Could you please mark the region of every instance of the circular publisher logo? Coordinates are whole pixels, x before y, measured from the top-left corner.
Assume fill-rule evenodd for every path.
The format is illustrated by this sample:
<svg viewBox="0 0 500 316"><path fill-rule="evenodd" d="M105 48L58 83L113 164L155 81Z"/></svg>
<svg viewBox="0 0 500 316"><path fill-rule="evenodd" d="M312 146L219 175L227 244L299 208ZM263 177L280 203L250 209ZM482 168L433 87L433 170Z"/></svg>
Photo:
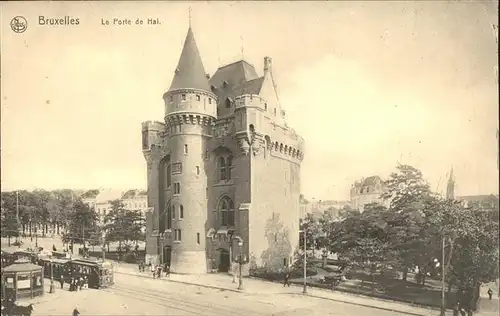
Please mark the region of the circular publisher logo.
<svg viewBox="0 0 500 316"><path fill-rule="evenodd" d="M16 16L11 20L10 25L12 30L17 33L22 33L26 31L27 27L27 21L24 17L20 16Z"/></svg>

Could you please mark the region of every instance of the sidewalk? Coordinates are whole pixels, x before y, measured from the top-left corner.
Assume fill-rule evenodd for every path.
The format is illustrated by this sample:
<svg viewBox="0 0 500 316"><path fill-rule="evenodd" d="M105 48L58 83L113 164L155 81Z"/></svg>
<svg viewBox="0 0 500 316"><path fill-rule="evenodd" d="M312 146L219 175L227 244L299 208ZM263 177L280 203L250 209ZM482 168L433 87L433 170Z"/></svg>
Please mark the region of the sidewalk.
<svg viewBox="0 0 500 316"><path fill-rule="evenodd" d="M238 280L233 284L233 276L222 274L190 275L171 274L168 278L163 276L162 281L181 283L228 291L243 293L247 295L268 295L272 294L291 295L303 295L301 286L284 287L280 284L266 281L249 278L244 278L243 283L243 290L238 290ZM396 312L407 315L426 316L435 316L439 315L439 311L435 309L409 305L409 304L363 296L308 287L306 296L361 306ZM115 263L115 273L133 275L148 278L152 278L152 274L148 272L139 273L136 265L124 263Z"/></svg>

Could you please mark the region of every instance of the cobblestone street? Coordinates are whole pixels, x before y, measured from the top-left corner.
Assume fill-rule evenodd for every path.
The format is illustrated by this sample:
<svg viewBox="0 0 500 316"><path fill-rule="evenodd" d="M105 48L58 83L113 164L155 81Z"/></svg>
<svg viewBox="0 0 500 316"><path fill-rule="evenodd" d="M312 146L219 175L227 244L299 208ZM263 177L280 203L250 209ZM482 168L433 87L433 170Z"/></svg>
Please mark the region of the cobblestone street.
<svg viewBox="0 0 500 316"><path fill-rule="evenodd" d="M87 289L77 292L57 289L55 294L48 294L48 281L46 285L47 291L45 296L35 301L33 316L42 315L69 315L76 305L82 315L205 315L209 316L222 315L246 315L250 316L265 315L368 315L394 316L403 314L397 312L383 311L383 310L303 296L299 294L285 293L275 295L240 293L205 288L200 286L189 285L159 280L141 278L137 276L118 274L116 278L116 284L112 288L99 290Z"/></svg>

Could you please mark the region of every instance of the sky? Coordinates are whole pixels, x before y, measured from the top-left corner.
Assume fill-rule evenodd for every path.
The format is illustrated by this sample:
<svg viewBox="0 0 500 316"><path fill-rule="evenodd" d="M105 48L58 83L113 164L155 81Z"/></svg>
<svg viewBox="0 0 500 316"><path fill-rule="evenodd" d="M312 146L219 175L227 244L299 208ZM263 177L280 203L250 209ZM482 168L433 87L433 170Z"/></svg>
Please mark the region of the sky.
<svg viewBox="0 0 500 316"><path fill-rule="evenodd" d="M164 115L163 95L170 85L188 27L190 5L192 26L206 71L212 75L218 67L245 58L262 76L264 56L273 57L273 73L288 122L305 140L305 157L301 166L301 189L306 198L348 200L350 185L357 180L374 174L386 179L399 162L421 169L434 191L445 191L447 175L453 166L456 179L456 195L498 194L498 80L493 67L498 66L497 45L491 24L499 19L495 3L488 1L455 1L289 2L26 2L4 2L0 3L2 53L1 68L1 190L34 189L146 188L146 164L141 151L141 121L162 120ZM38 25L39 16L79 18L78 26ZM25 33L14 33L9 25L13 16L24 16L29 23ZM159 18L160 25L135 25L136 19ZM113 25L113 18L131 19L132 25ZM101 25L108 19L111 25Z"/></svg>

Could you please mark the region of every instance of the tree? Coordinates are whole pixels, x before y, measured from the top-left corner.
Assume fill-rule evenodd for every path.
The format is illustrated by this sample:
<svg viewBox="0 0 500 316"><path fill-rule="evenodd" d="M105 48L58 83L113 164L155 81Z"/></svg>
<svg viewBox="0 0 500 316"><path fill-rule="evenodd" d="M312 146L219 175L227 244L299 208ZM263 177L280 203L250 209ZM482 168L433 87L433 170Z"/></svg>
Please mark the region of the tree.
<svg viewBox="0 0 500 316"><path fill-rule="evenodd" d="M329 250L337 253L352 266L360 268L364 270L374 277L376 271L384 266L393 263L388 259L393 257L392 253L392 249L388 232L388 223L391 218L391 213L384 206L377 204L369 204L364 207L363 214L356 210L350 210L344 214L345 219L341 222L334 222L330 224L327 230L327 234L329 242Z"/></svg>
<svg viewBox="0 0 500 316"><path fill-rule="evenodd" d="M301 250L297 249L294 253L294 257L293 255L294 260L292 266L292 270L303 271L304 265L304 252ZM315 269L315 264L313 255L311 253L307 253L306 256L306 267L307 271Z"/></svg>
<svg viewBox="0 0 500 316"><path fill-rule="evenodd" d="M434 197L427 182L424 179L421 171L409 165L398 164L397 168L397 172L391 174L389 179L385 183L387 191L381 195L382 198L390 201L389 210L394 214L389 225L392 245L397 254L399 265L403 272L403 279L406 280L408 269L416 265L416 264L422 256L421 251L426 249L426 240L421 238L425 235L423 225L425 222L425 214L424 209Z"/></svg>
<svg viewBox="0 0 500 316"><path fill-rule="evenodd" d="M145 225L145 220L142 214L139 210L129 210L125 209L124 204L119 200L111 201L111 211L105 216L104 223L104 228L106 232L106 238L108 242L119 242L119 251L122 251L122 242L125 242L125 247L130 248L129 241L138 241L144 239L143 229Z"/></svg>
<svg viewBox="0 0 500 316"><path fill-rule="evenodd" d="M2 208L1 221L1 236L3 237L7 237L8 239L8 244L10 247L11 243L11 238L14 237L18 237L19 235L19 223L18 221L15 213L9 210Z"/></svg>
<svg viewBox="0 0 500 316"><path fill-rule="evenodd" d="M477 205L470 207L466 207L458 201L447 201L442 211L441 225L443 232L443 237L448 237L449 252L445 268L450 271L447 277L449 284L449 291L454 284L458 289L459 296L463 299L462 304L475 309L479 294L480 284L495 281L498 277L498 258L499 254L498 239L499 227L497 210L490 210L481 208Z"/></svg>
<svg viewBox="0 0 500 316"><path fill-rule="evenodd" d="M314 255L314 251L319 249L323 246L324 242L323 233L323 229L321 219L322 217L309 213L308 213L305 218L300 220L300 230L306 232L306 244L307 242L306 249L313 249L313 257ZM304 239L302 233L300 239L299 244L302 250Z"/></svg>
<svg viewBox="0 0 500 316"><path fill-rule="evenodd" d="M16 192L1 192L1 233L2 237L7 237L9 245L10 247L11 238L19 236L19 222L17 218L16 211Z"/></svg>
<svg viewBox="0 0 500 316"><path fill-rule="evenodd" d="M93 208L91 208L80 199L79 199L74 202L73 207L71 211L68 215L68 221L66 230L63 234L63 241L67 243L79 243L84 245L85 241L91 239L92 235L92 232L96 230L98 219L98 215Z"/></svg>

